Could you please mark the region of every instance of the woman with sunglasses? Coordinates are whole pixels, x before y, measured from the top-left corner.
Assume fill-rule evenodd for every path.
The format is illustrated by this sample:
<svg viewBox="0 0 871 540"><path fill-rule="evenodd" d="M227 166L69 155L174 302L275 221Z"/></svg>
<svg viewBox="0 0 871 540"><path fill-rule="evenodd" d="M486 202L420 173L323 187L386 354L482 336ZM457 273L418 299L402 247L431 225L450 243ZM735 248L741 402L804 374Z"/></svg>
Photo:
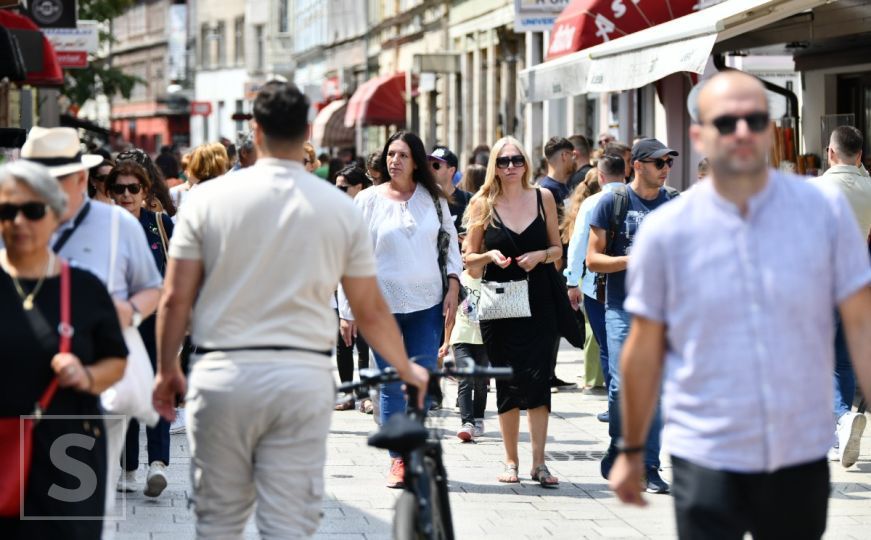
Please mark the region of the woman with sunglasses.
<svg viewBox="0 0 871 540"><path fill-rule="evenodd" d="M358 369L367 369L369 365L369 347L363 336L358 334L344 335L340 329L337 344L336 355L340 382L352 382L354 373L354 349L356 348L358 355ZM345 193L353 199L362 190L369 187L370 183L364 172L356 163L345 167L339 171L336 177L336 187ZM370 413L374 410L372 404L368 398L366 392L361 390L356 396L347 396L348 398L336 404L335 411L351 410L355 407L355 399L362 399L360 411ZM346 337L350 339L346 341Z"/></svg>
<svg viewBox="0 0 871 540"><path fill-rule="evenodd" d="M169 243L173 230L172 220L165 213L157 213L145 208L147 198L152 185L147 171L133 160L118 161L106 180L107 190L117 205L132 213L140 222L144 230L149 247L161 276L165 276ZM166 468L169 464L170 424L162 417L154 428L146 428L148 459L149 466L146 478L145 496L158 497L167 484ZM139 439L140 427L137 420L131 418L127 432L124 462L126 469L118 484L118 490L133 492L136 488L136 473L139 462ZM153 367L156 371L156 343L155 328L156 316L152 315L142 321L138 328Z"/></svg>
<svg viewBox="0 0 871 540"><path fill-rule="evenodd" d="M88 194L91 199L108 204L112 204L112 200L106 192L105 180L115 163L110 159L104 159L103 162L89 170L88 189Z"/></svg>
<svg viewBox="0 0 871 540"><path fill-rule="evenodd" d="M172 199L170 192L162 172L155 164L146 152L138 148L135 148L119 153L116 158L116 163L125 160L131 160L135 162L145 169L150 179L151 185L146 203L146 207L155 212L165 212L170 216L174 216L177 210L176 205Z"/></svg>
<svg viewBox="0 0 871 540"><path fill-rule="evenodd" d="M558 482L545 465L545 445L551 401L550 385L553 350L559 338L556 307L553 302L550 278L545 267L561 258L562 250L558 224L556 203L550 191L530 186L530 162L518 140L506 136L494 144L483 187L472 199L467 214L467 236L464 246L464 261L469 272L484 270L483 280L501 282L528 280L530 317L480 321L481 332L488 358L493 366L511 366L514 371L514 379L497 381L497 408L505 453L504 471L497 477L500 482L517 484L519 465L518 446L520 410L526 410L532 444L531 478L543 487L556 487Z"/></svg>
<svg viewBox="0 0 871 540"><path fill-rule="evenodd" d="M321 163L317 158L314 146L308 141L303 143L305 154L303 161L303 165L306 171L314 174L315 170L321 167Z"/></svg>
<svg viewBox="0 0 871 540"><path fill-rule="evenodd" d="M418 136L410 132L398 131L389 138L382 152L380 168L388 173L389 181L370 189L361 191L354 200L361 210L373 241L379 285L402 333L405 347L410 357L419 357L422 364L429 369L435 368L445 320L455 316L458 302L459 278L462 268L456 232L447 203L432 174L423 143ZM381 386L380 408L382 425L394 414L405 410L407 403L400 383L394 383ZM405 465L398 454L391 452L391 467L386 486L393 488L402 488ZM440 229L448 233L447 258L448 290L444 290L438 256ZM347 344L355 331L351 313L341 308L343 321L341 325L344 340ZM375 361L380 370L389 365L375 350Z"/></svg>
<svg viewBox="0 0 871 540"><path fill-rule="evenodd" d="M0 251L0 344L3 352L4 375L0 384L0 417L7 418L33 414L34 406L54 378L58 380L58 388L45 412L46 416L34 427L31 464L23 504L24 516L52 516L52 520L36 519L19 521L18 517L0 518L2 537L12 539L53 538L97 539L101 537L106 488L106 427L101 419L99 394L119 380L124 372L127 353L114 305L102 283L89 272L75 267L70 268L70 324L73 328L70 353L60 353L58 330L61 320L61 261L48 246L68 201L59 184L42 165L19 159L0 168L0 230L5 248ZM89 451L71 448L70 456L94 474L95 485L91 495L80 501L64 502L51 495L53 487L75 488L76 479L54 465L49 452L62 437L82 437L95 443ZM93 520L83 520L80 516L98 516Z"/></svg>

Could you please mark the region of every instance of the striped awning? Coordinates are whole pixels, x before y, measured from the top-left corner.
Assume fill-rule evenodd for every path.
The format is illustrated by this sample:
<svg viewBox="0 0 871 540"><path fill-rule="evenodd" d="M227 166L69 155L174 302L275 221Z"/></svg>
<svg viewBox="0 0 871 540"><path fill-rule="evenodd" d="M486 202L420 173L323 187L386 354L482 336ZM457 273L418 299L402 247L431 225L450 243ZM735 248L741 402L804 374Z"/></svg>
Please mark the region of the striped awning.
<svg viewBox="0 0 871 540"><path fill-rule="evenodd" d="M314 146L323 148L338 147L353 147L355 140L355 132L353 127L349 128L345 126L345 117L347 106L347 100L336 100L328 104L318 112L312 125L312 142Z"/></svg>

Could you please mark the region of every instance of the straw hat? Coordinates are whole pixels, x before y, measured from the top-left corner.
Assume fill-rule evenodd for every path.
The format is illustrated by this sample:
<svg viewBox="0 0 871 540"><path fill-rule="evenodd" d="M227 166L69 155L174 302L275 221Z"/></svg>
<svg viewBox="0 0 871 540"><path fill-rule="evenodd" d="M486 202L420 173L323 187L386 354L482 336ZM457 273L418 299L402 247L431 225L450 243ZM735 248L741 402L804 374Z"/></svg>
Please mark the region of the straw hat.
<svg viewBox="0 0 871 540"><path fill-rule="evenodd" d="M36 127L31 129L21 151L20 158L39 163L47 167L51 175L57 178L80 171L87 170L100 164L103 160L103 156L91 154L82 154L80 140L75 129L66 127L50 128Z"/></svg>

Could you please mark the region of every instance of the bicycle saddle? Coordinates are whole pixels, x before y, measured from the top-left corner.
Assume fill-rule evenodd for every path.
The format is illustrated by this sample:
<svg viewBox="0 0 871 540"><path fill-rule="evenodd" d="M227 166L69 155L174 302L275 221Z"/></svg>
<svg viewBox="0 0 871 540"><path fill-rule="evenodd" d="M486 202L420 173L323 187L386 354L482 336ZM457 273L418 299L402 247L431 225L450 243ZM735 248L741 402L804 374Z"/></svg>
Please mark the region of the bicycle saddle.
<svg viewBox="0 0 871 540"><path fill-rule="evenodd" d="M382 428L368 437L368 445L400 453L407 453L424 445L428 438L428 431L424 426L400 412L391 416Z"/></svg>

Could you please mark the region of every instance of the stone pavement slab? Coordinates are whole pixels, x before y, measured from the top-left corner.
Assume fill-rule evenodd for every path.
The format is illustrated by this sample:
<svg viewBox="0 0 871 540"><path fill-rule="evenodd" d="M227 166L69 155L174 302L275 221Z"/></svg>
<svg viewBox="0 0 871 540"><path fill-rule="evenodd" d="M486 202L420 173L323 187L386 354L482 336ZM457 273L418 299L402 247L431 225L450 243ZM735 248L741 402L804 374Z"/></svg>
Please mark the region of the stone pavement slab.
<svg viewBox="0 0 871 540"><path fill-rule="evenodd" d="M460 420L455 406L456 383L446 382L444 409L434 414L430 424L443 430L443 444L450 485L450 498L457 539L494 538L562 538L575 540L585 538L676 538L671 496L647 496L648 507L641 509L619 504L599 474L599 461L607 444L607 427L594 417L607 407L605 394L586 394L579 390L562 391L553 395L547 450L550 470L562 480L559 489L545 490L529 479L531 449L525 420L521 421L520 456L521 484L507 485L496 482L503 454L495 409L495 392L489 395L485 424L486 434L474 443L462 443L454 436ZM329 440L323 518L315 539L368 540L391 538L393 507L400 492L383 487L388 465L387 453L366 446L366 436L376 427L371 416L352 410L334 413ZM149 499L140 492L128 495L126 502L126 519L117 523L116 540L148 540L193 538L194 520L186 501L190 491L188 443L184 435L173 435L168 488L159 499ZM834 462L830 466L832 482L827 539L871 539L871 429L867 429L862 441L862 452L858 464L846 471ZM563 343L557 370L561 379L575 381L583 374L582 353ZM140 481L144 480L146 455L144 429L141 438ZM253 516L245 528L245 539L258 538ZM663 478L671 480L670 461L663 455Z"/></svg>

